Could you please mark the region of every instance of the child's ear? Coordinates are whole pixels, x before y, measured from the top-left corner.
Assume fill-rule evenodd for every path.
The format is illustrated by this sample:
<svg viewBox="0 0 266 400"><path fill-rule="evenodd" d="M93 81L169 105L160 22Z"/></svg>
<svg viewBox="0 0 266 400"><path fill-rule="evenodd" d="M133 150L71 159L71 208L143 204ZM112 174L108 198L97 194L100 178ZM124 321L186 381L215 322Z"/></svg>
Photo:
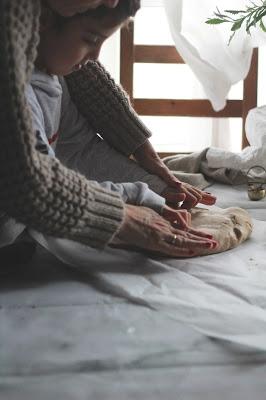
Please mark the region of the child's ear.
<svg viewBox="0 0 266 400"><path fill-rule="evenodd" d="M46 5L42 5L42 8L40 20L40 31L42 32L54 26L55 25L56 17L54 13L50 8L45 6Z"/></svg>

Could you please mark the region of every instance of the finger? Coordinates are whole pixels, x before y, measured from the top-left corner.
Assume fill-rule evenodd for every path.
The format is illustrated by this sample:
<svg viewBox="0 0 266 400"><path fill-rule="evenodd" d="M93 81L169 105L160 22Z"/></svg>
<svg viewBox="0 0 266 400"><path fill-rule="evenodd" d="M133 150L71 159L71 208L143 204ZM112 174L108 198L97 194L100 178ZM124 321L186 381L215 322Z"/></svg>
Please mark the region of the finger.
<svg viewBox="0 0 266 400"><path fill-rule="evenodd" d="M184 201L182 208L189 209L195 206L200 202L201 202L203 195L204 192L187 184L181 183L175 187L175 190L171 187L166 188L162 193L163 197L167 200L167 204L171 206L180 202ZM205 199L206 197L206 201L208 201L210 195L206 194Z"/></svg>
<svg viewBox="0 0 266 400"><path fill-rule="evenodd" d="M186 210L179 210L174 212L178 215L179 220L174 220L173 218L172 224L173 224L180 225L178 226L182 229L186 229L187 230L191 222L191 214Z"/></svg>
<svg viewBox="0 0 266 400"><path fill-rule="evenodd" d="M210 234L206 232L196 229L195 229L191 227L189 227L188 230L189 233L202 237L205 237L212 240L215 240L215 238Z"/></svg>
<svg viewBox="0 0 266 400"><path fill-rule="evenodd" d="M213 249L218 247L218 242L214 239L210 239L203 236L200 236L196 235L190 236L193 234L188 234L187 238L189 239L193 239L198 241L200 237L203 242L202 241L202 246L206 248Z"/></svg>
<svg viewBox="0 0 266 400"><path fill-rule="evenodd" d="M196 205L199 201L201 198L201 197L198 192L198 191L191 187L187 187L186 185L182 184L179 188L179 193L185 195L185 198L183 203L181 207L183 209L190 209Z"/></svg>
<svg viewBox="0 0 266 400"><path fill-rule="evenodd" d="M216 248L218 244L216 240L214 239L207 238L203 236L197 235L197 232L193 233L192 233L185 231L179 230L175 230L171 236L167 236L169 237L168 242L172 243L174 235L176 238L175 242L177 246L182 247L191 246L202 247L212 249L212 248Z"/></svg>
<svg viewBox="0 0 266 400"><path fill-rule="evenodd" d="M159 246L158 245L156 250L161 254L166 255L173 257L191 257L196 255L196 251L188 248L184 248L176 246L174 246L166 241L161 241L160 245Z"/></svg>
<svg viewBox="0 0 266 400"><path fill-rule="evenodd" d="M202 200L202 195L201 191L200 191L193 187L189 186L187 188L187 186L185 187L186 191L186 198L185 202L188 201L194 202L192 206L194 207L195 206Z"/></svg>
<svg viewBox="0 0 266 400"><path fill-rule="evenodd" d="M166 255L177 258L187 258L191 257L200 256L204 254L203 247L190 249L186 249L179 247L166 243L159 251L159 253L165 256Z"/></svg>
<svg viewBox="0 0 266 400"><path fill-rule="evenodd" d="M206 192L202 192L202 198L201 203L207 205L212 205L216 203L217 198L210 193Z"/></svg>
<svg viewBox="0 0 266 400"><path fill-rule="evenodd" d="M188 226L191 222L191 217L190 213L185 210L175 210L167 206L166 205L163 209L162 216L168 221L172 224L176 225L181 228L185 228L188 229Z"/></svg>
<svg viewBox="0 0 266 400"><path fill-rule="evenodd" d="M216 203L217 198L211 194L212 193L202 191L194 187L190 186L186 186L186 189L195 196L197 197L198 203L200 203L208 205L212 205Z"/></svg>
<svg viewBox="0 0 266 400"><path fill-rule="evenodd" d="M214 237L205 233L201 231L195 230L188 228L188 230L183 232L182 236L186 237L189 239L198 240L202 240L206 245L206 247L215 248L218 246L218 243Z"/></svg>
<svg viewBox="0 0 266 400"><path fill-rule="evenodd" d="M181 206L181 209L185 209L189 210L196 206L198 202L196 197L195 197L192 195L187 195L186 199L184 201Z"/></svg>
<svg viewBox="0 0 266 400"><path fill-rule="evenodd" d="M175 212L177 212L179 216L179 217L183 219L186 224L186 226L184 227L188 228L191 224L191 213L186 210L181 210L181 209Z"/></svg>
<svg viewBox="0 0 266 400"><path fill-rule="evenodd" d="M165 191L165 192L164 196L167 202L167 203L172 204L177 204L184 201L186 198L186 194L181 192L179 192Z"/></svg>
<svg viewBox="0 0 266 400"><path fill-rule="evenodd" d="M203 238L192 235L185 232L185 235L181 234L178 233L174 235L168 235L165 239L165 241L171 244L180 248L184 248L191 249L191 250L203 248L207 248L211 249L215 247L216 243L214 241L207 239L203 239Z"/></svg>

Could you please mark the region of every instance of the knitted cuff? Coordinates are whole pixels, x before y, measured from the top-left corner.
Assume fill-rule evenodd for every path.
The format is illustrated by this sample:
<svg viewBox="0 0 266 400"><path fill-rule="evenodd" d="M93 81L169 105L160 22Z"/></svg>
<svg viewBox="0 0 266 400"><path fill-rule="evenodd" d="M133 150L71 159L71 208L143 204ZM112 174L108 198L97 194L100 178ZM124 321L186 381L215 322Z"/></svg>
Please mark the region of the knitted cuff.
<svg viewBox="0 0 266 400"><path fill-rule="evenodd" d="M73 240L76 240L80 242L100 249L105 247L112 239L120 227L124 216L124 204L120 196L116 193L112 193L99 187L98 185L90 184L94 189L94 206L91 212L87 212L84 217L87 223L81 231L73 236Z"/></svg>

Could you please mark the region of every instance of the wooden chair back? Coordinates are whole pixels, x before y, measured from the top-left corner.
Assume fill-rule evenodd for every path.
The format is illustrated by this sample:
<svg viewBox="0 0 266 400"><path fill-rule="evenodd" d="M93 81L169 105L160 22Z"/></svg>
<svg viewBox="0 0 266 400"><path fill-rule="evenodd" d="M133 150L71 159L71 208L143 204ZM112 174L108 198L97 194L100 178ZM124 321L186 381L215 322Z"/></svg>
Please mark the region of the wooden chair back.
<svg viewBox="0 0 266 400"><path fill-rule="evenodd" d="M243 84L243 100L228 100L226 106L222 111L216 112L213 109L210 102L205 99L156 99L134 98L133 88L134 78L134 63L156 63L179 64L184 64L184 60L180 56L174 46L158 45L134 45L134 21L131 21L127 26L122 28L121 32L120 75L120 82L128 94L134 108L139 115L144 116L184 116L188 117L235 118L242 118L242 149L249 144L245 134L245 120L250 109L257 106L258 57L258 49L254 49L251 66L249 73Z"/></svg>

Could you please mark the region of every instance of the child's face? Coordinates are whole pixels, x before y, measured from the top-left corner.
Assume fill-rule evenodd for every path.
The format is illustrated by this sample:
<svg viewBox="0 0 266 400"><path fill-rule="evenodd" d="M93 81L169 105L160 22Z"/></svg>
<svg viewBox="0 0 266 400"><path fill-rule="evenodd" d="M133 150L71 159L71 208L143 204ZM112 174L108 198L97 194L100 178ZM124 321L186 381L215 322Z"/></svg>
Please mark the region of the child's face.
<svg viewBox="0 0 266 400"><path fill-rule="evenodd" d="M38 51L37 66L41 69L45 69L47 73L57 75L65 76L83 67L89 60L97 60L102 46L103 42L115 32L120 26L114 22L112 17L107 16L97 21L90 16L81 15L65 21L61 27L50 27L42 31L40 37L40 43Z"/></svg>

